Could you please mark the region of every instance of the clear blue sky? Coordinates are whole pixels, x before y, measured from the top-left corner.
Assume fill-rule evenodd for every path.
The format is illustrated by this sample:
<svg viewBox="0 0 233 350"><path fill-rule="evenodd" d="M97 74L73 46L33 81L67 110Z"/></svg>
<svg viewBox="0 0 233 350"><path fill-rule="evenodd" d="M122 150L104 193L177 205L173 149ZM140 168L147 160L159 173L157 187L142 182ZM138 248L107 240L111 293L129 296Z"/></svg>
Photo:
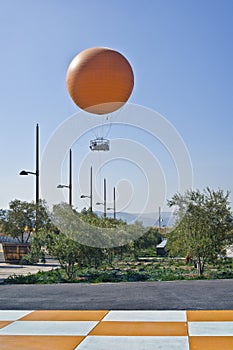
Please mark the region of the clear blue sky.
<svg viewBox="0 0 233 350"><path fill-rule="evenodd" d="M65 79L67 67L74 56L81 51L89 47L104 46L110 47L123 53L131 62L135 75L135 87L129 102L143 105L159 112L171 122L181 135L188 148L192 160L194 175L194 187L202 189L207 186L215 189L219 188L233 190L232 176L233 172L232 152L233 148L232 126L233 118L233 2L229 0L143 0L0 0L0 66L1 72L0 87L1 97L0 110L1 124L0 133L1 155L0 208L5 208L12 199L32 200L34 196L34 176L20 177L18 174L21 169L34 170L35 166L34 148L36 123L40 124L41 148L42 152L55 129L78 109L71 100L66 89Z"/></svg>

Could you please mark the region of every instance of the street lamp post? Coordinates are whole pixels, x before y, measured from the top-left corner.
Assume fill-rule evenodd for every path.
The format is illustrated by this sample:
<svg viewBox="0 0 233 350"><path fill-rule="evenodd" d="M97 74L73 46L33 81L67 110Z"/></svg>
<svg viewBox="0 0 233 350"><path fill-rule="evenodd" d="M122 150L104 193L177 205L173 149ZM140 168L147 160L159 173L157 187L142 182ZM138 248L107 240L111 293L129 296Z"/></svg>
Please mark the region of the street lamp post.
<svg viewBox="0 0 233 350"><path fill-rule="evenodd" d="M113 195L114 209L114 220L116 220L116 199L115 190L115 186L113 189Z"/></svg>
<svg viewBox="0 0 233 350"><path fill-rule="evenodd" d="M35 172L23 170L20 173L20 175L26 176L30 174L35 175L36 177L36 224L35 222L36 227L36 231L37 231L38 223L38 214L39 196L39 126L37 123L36 128L36 168Z"/></svg>
<svg viewBox="0 0 233 350"><path fill-rule="evenodd" d="M39 200L39 126L37 123L36 130L36 203L38 206Z"/></svg>
<svg viewBox="0 0 233 350"><path fill-rule="evenodd" d="M23 170L20 173L20 175L27 175L31 174L36 176L36 205L38 205L39 201L39 126L37 123L36 128L36 171L34 172Z"/></svg>
<svg viewBox="0 0 233 350"><path fill-rule="evenodd" d="M72 206L72 152L70 148L69 155L69 185L66 185L60 184L56 187L60 189L63 188L68 188L69 190L69 205Z"/></svg>
<svg viewBox="0 0 233 350"><path fill-rule="evenodd" d="M106 218L106 180L104 177L104 218Z"/></svg>
<svg viewBox="0 0 233 350"><path fill-rule="evenodd" d="M90 212L92 212L93 208L93 199L92 184L92 166L90 169L90 193L89 197L88 195L81 195L80 198L90 198Z"/></svg>
<svg viewBox="0 0 233 350"><path fill-rule="evenodd" d="M161 233L161 224L162 220L161 213L161 208L159 205L159 216L158 220L159 228L159 233Z"/></svg>
<svg viewBox="0 0 233 350"><path fill-rule="evenodd" d="M114 220L116 220L116 203L115 190L115 186L113 189L113 208L109 207L108 206L107 210L113 210L114 212Z"/></svg>
<svg viewBox="0 0 233 350"><path fill-rule="evenodd" d="M104 177L104 202L103 203L99 202L96 203L96 205L103 205L104 207L104 218L106 218L106 209L107 211L106 204L106 180Z"/></svg>

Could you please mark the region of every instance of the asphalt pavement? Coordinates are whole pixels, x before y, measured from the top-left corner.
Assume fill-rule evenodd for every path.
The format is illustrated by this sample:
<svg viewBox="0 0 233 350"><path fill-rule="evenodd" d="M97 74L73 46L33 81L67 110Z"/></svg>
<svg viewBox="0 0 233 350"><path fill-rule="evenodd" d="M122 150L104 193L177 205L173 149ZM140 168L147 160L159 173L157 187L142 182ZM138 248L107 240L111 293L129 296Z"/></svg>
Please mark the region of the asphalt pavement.
<svg viewBox="0 0 233 350"><path fill-rule="evenodd" d="M60 310L83 310L87 309L98 310L158 310L233 310L233 280L196 280L194 281L151 282L106 283L92 284L83 283L79 284L34 285L0 285L0 310L34 310L51 309Z"/></svg>

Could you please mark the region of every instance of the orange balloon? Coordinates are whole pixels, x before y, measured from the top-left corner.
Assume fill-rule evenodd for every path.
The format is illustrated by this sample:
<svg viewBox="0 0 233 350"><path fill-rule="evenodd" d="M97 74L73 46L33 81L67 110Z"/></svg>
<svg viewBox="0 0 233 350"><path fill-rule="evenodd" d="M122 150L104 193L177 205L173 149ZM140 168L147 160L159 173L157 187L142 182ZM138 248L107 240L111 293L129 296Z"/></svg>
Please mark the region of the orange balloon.
<svg viewBox="0 0 233 350"><path fill-rule="evenodd" d="M90 48L85 50L80 53L73 59L68 68L66 78L67 89L73 101L82 109L88 112L96 114L105 114L110 113L118 109L124 105L130 97L134 83L134 77L132 69L126 58L118 52L108 48Z"/></svg>

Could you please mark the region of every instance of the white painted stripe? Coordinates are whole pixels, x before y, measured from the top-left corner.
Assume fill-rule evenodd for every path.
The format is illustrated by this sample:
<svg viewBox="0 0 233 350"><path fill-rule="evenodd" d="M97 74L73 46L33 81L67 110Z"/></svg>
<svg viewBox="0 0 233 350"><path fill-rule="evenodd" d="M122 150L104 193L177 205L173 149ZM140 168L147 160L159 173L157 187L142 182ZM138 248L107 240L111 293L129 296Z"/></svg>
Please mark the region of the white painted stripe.
<svg viewBox="0 0 233 350"><path fill-rule="evenodd" d="M179 336L168 336L164 337L158 336L148 336L144 337L140 336L87 336L74 350L129 350L130 347L133 350L189 350L188 337Z"/></svg>
<svg viewBox="0 0 233 350"><path fill-rule="evenodd" d="M127 321L134 322L132 321L143 322L186 322L186 311L173 311L175 310L167 311L156 311L152 310L144 311L125 311L121 310L123 311L111 311L105 316L103 320L106 321Z"/></svg>
<svg viewBox="0 0 233 350"><path fill-rule="evenodd" d="M0 330L0 335L65 335L69 336L76 335L86 335L95 327L98 322L90 321L16 321L1 329Z"/></svg>
<svg viewBox="0 0 233 350"><path fill-rule="evenodd" d="M190 336L233 336L233 322L215 322L211 321L213 322L189 322L188 325L188 331Z"/></svg>
<svg viewBox="0 0 233 350"><path fill-rule="evenodd" d="M0 321L14 321L19 319L29 314L30 313L34 311L32 310L28 311L18 310L19 311L13 310L0 310Z"/></svg>

